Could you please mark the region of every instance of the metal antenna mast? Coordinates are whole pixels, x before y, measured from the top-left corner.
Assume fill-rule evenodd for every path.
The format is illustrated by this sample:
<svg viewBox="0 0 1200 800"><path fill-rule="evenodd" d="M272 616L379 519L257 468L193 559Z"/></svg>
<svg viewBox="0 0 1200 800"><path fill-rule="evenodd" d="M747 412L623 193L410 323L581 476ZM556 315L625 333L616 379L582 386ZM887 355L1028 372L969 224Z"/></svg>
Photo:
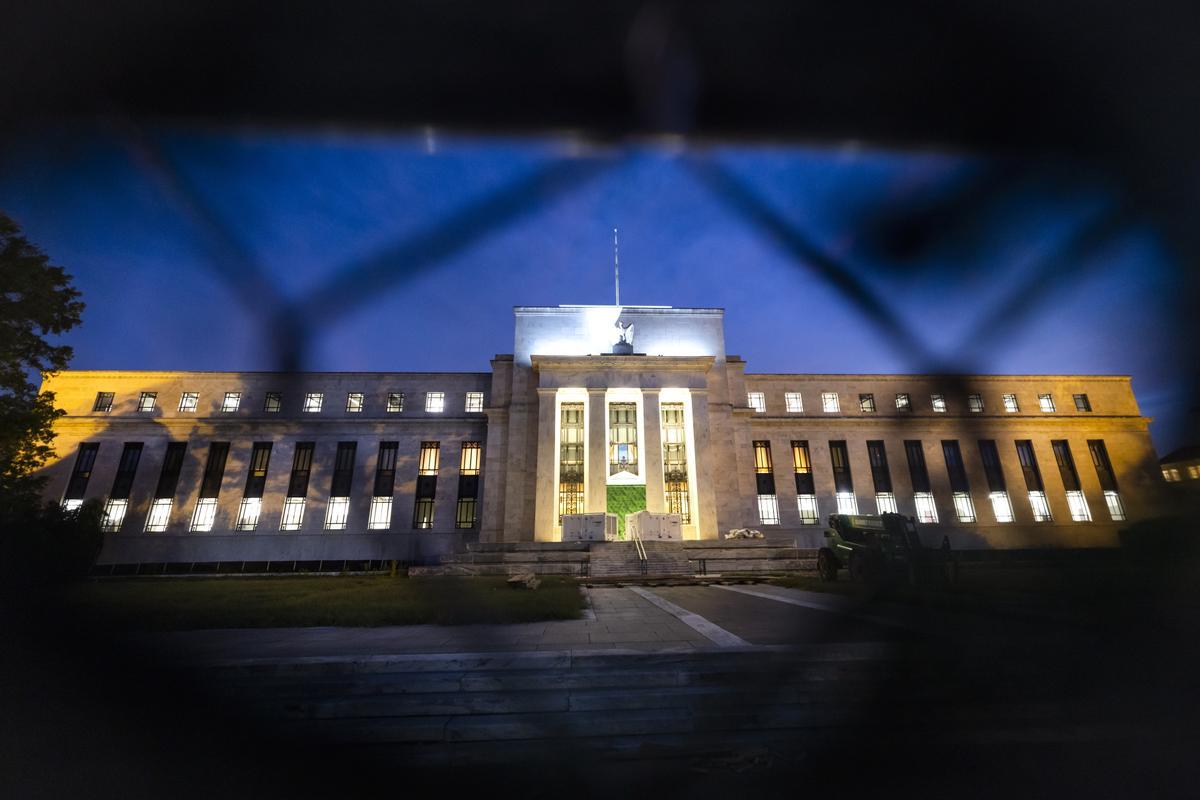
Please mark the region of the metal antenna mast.
<svg viewBox="0 0 1200 800"><path fill-rule="evenodd" d="M618 229L614 226L614 262L615 284L615 304L620 307L619 280L619 252Z"/></svg>

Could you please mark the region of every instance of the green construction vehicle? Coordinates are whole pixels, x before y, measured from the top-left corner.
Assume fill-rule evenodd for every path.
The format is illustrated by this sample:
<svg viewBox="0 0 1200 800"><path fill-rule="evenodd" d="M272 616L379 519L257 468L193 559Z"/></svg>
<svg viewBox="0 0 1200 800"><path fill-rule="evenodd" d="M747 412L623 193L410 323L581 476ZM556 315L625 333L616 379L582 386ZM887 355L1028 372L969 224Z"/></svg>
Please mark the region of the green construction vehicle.
<svg viewBox="0 0 1200 800"><path fill-rule="evenodd" d="M922 547L914 518L887 512L879 516L831 514L824 535L827 544L818 551L817 565L820 577L826 581L836 581L840 570L845 568L852 580L870 582L904 581L912 585L934 581L945 581L951 577L948 540L943 540L943 547L938 550Z"/></svg>

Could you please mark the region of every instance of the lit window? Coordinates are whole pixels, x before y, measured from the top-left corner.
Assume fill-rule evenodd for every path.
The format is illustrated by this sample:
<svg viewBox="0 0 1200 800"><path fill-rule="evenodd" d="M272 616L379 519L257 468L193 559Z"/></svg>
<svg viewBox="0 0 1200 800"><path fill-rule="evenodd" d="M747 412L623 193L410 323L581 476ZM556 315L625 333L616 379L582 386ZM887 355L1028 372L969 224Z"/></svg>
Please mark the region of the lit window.
<svg viewBox="0 0 1200 800"><path fill-rule="evenodd" d="M837 492L836 498L838 513L843 514L854 515L858 514L858 508L855 494L851 492Z"/></svg>
<svg viewBox="0 0 1200 800"><path fill-rule="evenodd" d="M759 413L765 413L765 395L761 392L749 392L747 395L747 403L750 408Z"/></svg>
<svg viewBox="0 0 1200 800"><path fill-rule="evenodd" d="M994 491L989 494L989 498L992 506L993 514L997 523L1010 523L1014 521L1013 509L1010 500L1006 491Z"/></svg>
<svg viewBox="0 0 1200 800"><path fill-rule="evenodd" d="M460 461L460 475L475 476L479 475L481 466L481 455L482 451L480 443L476 442L464 442L462 446Z"/></svg>
<svg viewBox="0 0 1200 800"><path fill-rule="evenodd" d="M368 522L368 529L377 530L385 530L390 528L392 511L392 497L373 497L371 500Z"/></svg>
<svg viewBox="0 0 1200 800"><path fill-rule="evenodd" d="M1051 413L1055 412L1056 408L1052 396L1049 394L1039 394L1039 407L1042 412Z"/></svg>
<svg viewBox="0 0 1200 800"><path fill-rule="evenodd" d="M1162 472L1164 479L1169 482L1176 482L1180 480L1180 475L1178 470L1174 468L1163 468Z"/></svg>
<svg viewBox="0 0 1200 800"><path fill-rule="evenodd" d="M1030 491L1028 494L1035 522L1047 522L1052 521L1052 517L1044 491Z"/></svg>
<svg viewBox="0 0 1200 800"><path fill-rule="evenodd" d="M240 392L226 392L223 401L221 409L222 413L231 413L235 412L239 409L242 396Z"/></svg>
<svg viewBox="0 0 1200 800"><path fill-rule="evenodd" d="M276 413L280 411L282 406L281 397L281 393L277 392L267 392L265 396L264 408L264 412L269 413Z"/></svg>
<svg viewBox="0 0 1200 800"><path fill-rule="evenodd" d="M932 494L928 492L918 492L913 495L916 509L917 521L923 523L938 523L938 518L935 501Z"/></svg>
<svg viewBox="0 0 1200 800"><path fill-rule="evenodd" d="M440 443L436 442L422 442L420 451L419 462L419 475L435 475L438 473L440 457Z"/></svg>
<svg viewBox="0 0 1200 800"><path fill-rule="evenodd" d="M892 513L898 513L898 508L894 494L890 492L882 492L876 494L877 514Z"/></svg>
<svg viewBox="0 0 1200 800"><path fill-rule="evenodd" d="M1126 517L1122 502L1119 494L1115 491L1108 490L1104 492L1104 496L1112 521L1125 521Z"/></svg>
<svg viewBox="0 0 1200 800"><path fill-rule="evenodd" d="M1200 467L1194 465L1187 467L1188 477L1191 479L1200 479Z"/></svg>
<svg viewBox="0 0 1200 800"><path fill-rule="evenodd" d="M198 405L198 393L194 392L185 392L181 394L178 410L180 412L196 412Z"/></svg>
<svg viewBox="0 0 1200 800"><path fill-rule="evenodd" d="M346 408L344 409L349 413L359 413L363 411L364 401L364 393L352 392L347 394Z"/></svg>
<svg viewBox="0 0 1200 800"><path fill-rule="evenodd" d="M162 532L166 530L171 512L173 507L173 500L169 499L154 499L151 504L145 526L146 532Z"/></svg>
<svg viewBox="0 0 1200 800"><path fill-rule="evenodd" d="M973 523L977 520L972 500L968 492L954 492L953 496L953 500L957 517L960 523Z"/></svg>
<svg viewBox="0 0 1200 800"><path fill-rule="evenodd" d="M190 526L190 531L211 531L214 523L217 506L217 498L200 498L197 502L191 521Z"/></svg>
<svg viewBox="0 0 1200 800"><path fill-rule="evenodd" d="M248 498L241 499L236 525L236 529L242 531L252 531L256 529L260 518L261 510L261 498Z"/></svg>
<svg viewBox="0 0 1200 800"><path fill-rule="evenodd" d="M1019 408L1017 398L1015 394L1004 394L1002 397L1004 409L1006 413L1019 413Z"/></svg>
<svg viewBox="0 0 1200 800"><path fill-rule="evenodd" d="M444 392L426 392L425 411L431 413L442 413L444 410Z"/></svg>
<svg viewBox="0 0 1200 800"><path fill-rule="evenodd" d="M985 409L983 400L981 394L968 394L968 408L970 413L982 413Z"/></svg>
<svg viewBox="0 0 1200 800"><path fill-rule="evenodd" d="M305 506L305 499L302 497L287 497L284 502L283 511L281 517L281 530L299 530L302 524Z"/></svg>
<svg viewBox="0 0 1200 800"><path fill-rule="evenodd" d="M398 413L403 411L404 401L404 394L400 392L390 392L387 398L386 413Z"/></svg>
<svg viewBox="0 0 1200 800"><path fill-rule="evenodd" d="M786 411L789 413L803 413L803 406L801 393L797 392L786 392L785 397Z"/></svg>
<svg viewBox="0 0 1200 800"><path fill-rule="evenodd" d="M895 396L895 404L898 411L905 412L911 411L911 400L909 394L905 393L897 393Z"/></svg>
<svg viewBox="0 0 1200 800"><path fill-rule="evenodd" d="M303 412L316 413L321 411L323 403L323 393L306 393L302 409Z"/></svg>
<svg viewBox="0 0 1200 800"><path fill-rule="evenodd" d="M434 498L417 498L414 506L413 529L429 529L433 527Z"/></svg>
<svg viewBox="0 0 1200 800"><path fill-rule="evenodd" d="M114 398L114 392L98 392L96 398L93 409L94 412L106 412L111 411Z"/></svg>
<svg viewBox="0 0 1200 800"><path fill-rule="evenodd" d="M81 508L83 501L82 499L65 499L62 504L63 509L68 512L75 511Z"/></svg>
<svg viewBox="0 0 1200 800"><path fill-rule="evenodd" d="M1082 412L1091 412L1092 410L1087 394L1074 394L1073 397L1074 403L1077 411Z"/></svg>
<svg viewBox="0 0 1200 800"><path fill-rule="evenodd" d="M779 525L779 517L777 499L775 495L757 495L760 524L767 525Z"/></svg>
<svg viewBox="0 0 1200 800"><path fill-rule="evenodd" d="M326 516L324 526L325 530L344 530L347 526L349 507L349 497L331 497L328 502Z"/></svg>
<svg viewBox="0 0 1200 800"><path fill-rule="evenodd" d="M838 394L835 392L821 392L822 408L825 413L838 413L840 409Z"/></svg>
<svg viewBox="0 0 1200 800"><path fill-rule="evenodd" d="M140 412L150 412L155 410L157 392L141 392L137 409Z"/></svg>
<svg viewBox="0 0 1200 800"><path fill-rule="evenodd" d="M800 519L802 524L817 524L819 520L819 514L816 496L813 494L801 494L797 496Z"/></svg>
<svg viewBox="0 0 1200 800"><path fill-rule="evenodd" d="M1071 515L1072 521L1081 522L1091 522L1090 510L1085 497L1082 491L1075 490L1066 492L1066 497Z"/></svg>
<svg viewBox="0 0 1200 800"><path fill-rule="evenodd" d="M122 525L128 506L128 500L124 499L109 499L105 504L102 526L103 530L112 532L119 531Z"/></svg>
<svg viewBox="0 0 1200 800"><path fill-rule="evenodd" d="M946 413L946 404L944 395L940 394L932 394L931 397L932 411L939 413Z"/></svg>
<svg viewBox="0 0 1200 800"><path fill-rule="evenodd" d="M859 394L860 410L864 413L874 413L876 410L876 406L873 394Z"/></svg>
<svg viewBox="0 0 1200 800"><path fill-rule="evenodd" d="M483 392L467 392L465 402L465 412L470 413L479 413L483 411Z"/></svg>

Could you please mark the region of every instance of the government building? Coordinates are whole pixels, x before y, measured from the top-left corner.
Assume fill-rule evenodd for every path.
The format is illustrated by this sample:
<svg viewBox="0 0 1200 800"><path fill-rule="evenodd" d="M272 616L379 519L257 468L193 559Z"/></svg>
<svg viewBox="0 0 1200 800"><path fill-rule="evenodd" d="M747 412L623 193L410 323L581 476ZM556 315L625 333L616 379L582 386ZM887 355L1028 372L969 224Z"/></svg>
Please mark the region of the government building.
<svg viewBox="0 0 1200 800"><path fill-rule="evenodd" d="M55 423L57 456L46 469L48 497L71 506L93 498L103 502L108 535L100 561L109 564L369 560L430 563L473 542L555 542L575 535L577 520L612 513L622 537L628 513L670 520L683 540L716 540L741 527L802 548L819 546L828 514L897 512L916 518L926 544L970 548L1115 546L1120 527L1160 512L1165 484L1128 376L757 374L724 348L724 310L645 306L516 307L512 353L494 356L488 373L338 373L65 371L44 381L67 414Z"/></svg>

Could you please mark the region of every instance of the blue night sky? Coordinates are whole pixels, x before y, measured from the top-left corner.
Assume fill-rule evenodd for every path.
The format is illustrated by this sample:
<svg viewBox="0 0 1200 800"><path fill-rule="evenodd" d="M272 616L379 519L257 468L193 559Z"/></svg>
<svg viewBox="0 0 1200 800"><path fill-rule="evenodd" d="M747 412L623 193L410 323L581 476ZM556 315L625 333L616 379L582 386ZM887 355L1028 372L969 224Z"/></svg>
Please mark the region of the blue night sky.
<svg viewBox="0 0 1200 800"><path fill-rule="evenodd" d="M861 313L855 304L713 192L670 142L587 150L574 161L598 162L602 168L560 193L535 196L521 211L475 235L463 235L444 257L417 265L377 257L482 199L575 152L568 137L488 138L426 133L156 128L146 133L230 238L222 244L114 128L47 131L9 148L0 159L0 208L76 280L87 306L83 325L64 338L75 348L74 369L260 370L278 367L269 339L271 292L320 310L348 264L383 263L387 279L358 280L336 313L306 311L312 335L302 366L316 370L484 371L492 354L512 351L512 306L612 302L612 226L621 228L622 298L626 303L724 307L728 350L746 358L751 372L918 372L932 369L997 373L1129 373L1161 453L1177 445L1184 399L1163 318L1177 278L1171 256L1150 228L1131 225L1081 257L1060 249L1076 228L1115 199L1098 182L1030 178L989 199L968 228L923 251L919 262L892 263L870 242L868 220L934 195L986 165L982 157L833 146L713 144L702 153L754 192L813 245L867 284L914 332L928 353L914 352ZM1032 295L1027 315L994 334L971 329L1027 277L1047 265L1071 271L1072 279ZM230 254L240 251L263 273L266 290L251 296L231 291L229 283L247 272Z"/></svg>

